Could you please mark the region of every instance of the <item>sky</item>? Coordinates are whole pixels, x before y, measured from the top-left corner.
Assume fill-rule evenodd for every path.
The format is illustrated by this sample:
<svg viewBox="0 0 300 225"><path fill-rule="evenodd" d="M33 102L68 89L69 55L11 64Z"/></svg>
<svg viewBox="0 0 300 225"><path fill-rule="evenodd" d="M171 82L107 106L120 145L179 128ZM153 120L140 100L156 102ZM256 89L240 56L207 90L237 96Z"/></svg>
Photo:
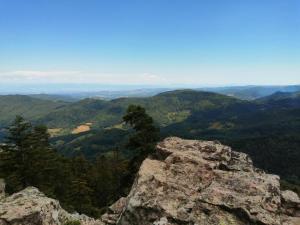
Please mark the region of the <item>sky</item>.
<svg viewBox="0 0 300 225"><path fill-rule="evenodd" d="M294 0L25 0L0 0L0 87L17 85L89 84L98 85L201 86L260 85L277 85L300 84L300 0Z"/></svg>

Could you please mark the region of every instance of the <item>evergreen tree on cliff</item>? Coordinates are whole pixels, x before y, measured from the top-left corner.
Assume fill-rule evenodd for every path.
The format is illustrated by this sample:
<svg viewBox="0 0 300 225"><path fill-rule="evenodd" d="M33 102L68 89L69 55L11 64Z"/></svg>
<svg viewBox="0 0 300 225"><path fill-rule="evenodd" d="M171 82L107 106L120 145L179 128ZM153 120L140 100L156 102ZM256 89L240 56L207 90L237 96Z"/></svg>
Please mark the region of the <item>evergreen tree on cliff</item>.
<svg viewBox="0 0 300 225"><path fill-rule="evenodd" d="M130 138L127 147L132 148L138 150L139 154L145 156L154 152L155 145L159 139L159 130L154 124L152 117L151 117L147 114L145 109L143 107L136 105L130 105L127 110L127 112L123 119L125 123L130 125L135 131L135 132Z"/></svg>
<svg viewBox="0 0 300 225"><path fill-rule="evenodd" d="M123 119L125 123L130 125L135 131L130 137L128 142L127 147L136 151L136 155L131 161L129 167L129 174L126 182L129 187L132 183L136 173L138 170L142 162L146 157L154 152L156 143L158 142L160 137L159 130L154 124L152 117L148 115L143 107L136 105L130 105L127 110L126 114L124 115Z"/></svg>

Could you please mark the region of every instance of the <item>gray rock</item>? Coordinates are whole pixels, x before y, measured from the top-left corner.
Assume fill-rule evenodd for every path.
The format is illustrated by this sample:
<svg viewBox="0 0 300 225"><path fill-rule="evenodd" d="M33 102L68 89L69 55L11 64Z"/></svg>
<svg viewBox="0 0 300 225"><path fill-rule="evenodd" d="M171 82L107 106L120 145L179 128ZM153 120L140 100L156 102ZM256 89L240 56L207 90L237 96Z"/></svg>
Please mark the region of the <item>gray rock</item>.
<svg viewBox="0 0 300 225"><path fill-rule="evenodd" d="M126 225L179 225L183 224L196 225L250 225L254 224L265 225L299 225L299 219L295 203L298 196L291 192L281 194L280 190L279 177L275 175L267 174L253 166L251 159L246 154L232 151L230 147L222 145L218 142L189 140L172 137L166 139L157 145L157 151L158 159L147 159L143 162L131 191L126 200L123 209L113 213L115 222L109 224ZM294 210L292 214L287 215L283 208L281 198L285 199Z"/></svg>
<svg viewBox="0 0 300 225"><path fill-rule="evenodd" d="M123 210L126 205L127 199L125 198L120 198L119 200L109 207L108 212L103 215L101 219L106 224L116 224L119 218L119 217Z"/></svg>
<svg viewBox="0 0 300 225"><path fill-rule="evenodd" d="M300 200L296 193L289 191L280 192L279 176L267 174L253 166L251 159L246 154L232 151L230 147L221 144L215 141L206 141L186 140L173 137L166 139L157 145L157 158L147 158L142 164L132 188L128 196L119 200L109 208L108 212L102 216L102 220L96 220L83 215L69 213L62 209L58 201L47 197L36 188L30 187L8 197L4 197L4 182L0 180L0 192L3 196L0 200L0 225L60 225L70 220L78 220L83 225L300 225Z"/></svg>
<svg viewBox="0 0 300 225"><path fill-rule="evenodd" d="M97 221L84 215L74 214L70 214L63 209L61 207L58 201L47 197L36 188L32 187L29 187L25 189L6 198L5 198L0 201L0 225L59 225L63 224L67 221L80 221L82 225L102 225L101 221Z"/></svg>
<svg viewBox="0 0 300 225"><path fill-rule="evenodd" d="M300 200L297 194L289 190L288 190L281 192L282 212L285 214L290 215L288 216L300 217Z"/></svg>

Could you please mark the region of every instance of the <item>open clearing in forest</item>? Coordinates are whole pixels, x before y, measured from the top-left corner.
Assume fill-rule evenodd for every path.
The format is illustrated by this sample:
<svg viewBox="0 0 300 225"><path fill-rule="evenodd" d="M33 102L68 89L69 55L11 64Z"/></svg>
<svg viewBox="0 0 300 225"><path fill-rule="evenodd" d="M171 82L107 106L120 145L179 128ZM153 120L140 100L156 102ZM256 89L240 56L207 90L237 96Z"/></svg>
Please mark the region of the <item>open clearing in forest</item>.
<svg viewBox="0 0 300 225"><path fill-rule="evenodd" d="M78 126L74 129L73 129L71 133L74 134L78 134L80 133L89 131L92 124L93 123L86 123Z"/></svg>

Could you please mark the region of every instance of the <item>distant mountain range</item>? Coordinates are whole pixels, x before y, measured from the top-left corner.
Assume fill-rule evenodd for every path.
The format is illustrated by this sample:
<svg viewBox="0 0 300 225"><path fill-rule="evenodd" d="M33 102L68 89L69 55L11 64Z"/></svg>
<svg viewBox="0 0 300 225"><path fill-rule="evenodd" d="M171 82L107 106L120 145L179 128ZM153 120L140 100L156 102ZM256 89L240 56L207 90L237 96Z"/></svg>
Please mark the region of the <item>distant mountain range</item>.
<svg viewBox="0 0 300 225"><path fill-rule="evenodd" d="M89 158L93 158L100 154L108 154L114 146L124 144L132 131L122 123L122 118L129 104L137 104L143 106L161 129L162 136L174 135L185 138L218 140L252 156L256 165L270 172L280 174L291 180L295 180L300 183L300 167L299 163L300 157L300 95L299 86L286 87L289 92L275 91L279 88L269 88L261 93L261 87L237 88L222 90L213 90L220 92L226 91L226 95L222 94L196 90L178 90L165 92L149 97L126 97L109 100L105 100L94 98L83 99L78 101L60 98L59 96L37 95L32 96L14 95L0 96L0 128L9 125L18 113L34 123L42 123L48 125L49 131L53 136L52 142L61 152L67 155L84 154ZM234 89L238 93L249 93L250 89L260 91L254 100L244 100L231 96ZM130 157L131 153L120 147L124 154ZM273 92L268 96L264 95L269 92Z"/></svg>
<svg viewBox="0 0 300 225"><path fill-rule="evenodd" d="M226 95L235 97L241 99L248 100L252 100L264 97L270 95L271 95L277 92L295 92L300 91L300 85L288 85L286 86L241 86L223 87L203 88L200 90L204 90L218 93Z"/></svg>
<svg viewBox="0 0 300 225"><path fill-rule="evenodd" d="M190 115L192 111L199 110L205 111L231 104L236 102L240 102L240 100L227 96L209 92L196 91L190 90L178 90L163 93L150 97L126 98L120 98L107 101L99 99L89 98L74 102L65 102L61 101L44 99L44 100L33 97L19 95L7 96L0 96L0 120L1 124L7 124L12 121L15 115L19 114L29 119L39 123L45 123L51 128L57 128L70 129L86 123L92 123L94 128L104 128L119 124L122 116L130 104L137 104L145 107L150 114L160 126L164 126L184 120Z"/></svg>
<svg viewBox="0 0 300 225"><path fill-rule="evenodd" d="M45 100L63 101L72 102L78 101L86 98L90 98L108 100L126 97L150 97L158 94L163 92L181 89L177 87L146 87L142 88L132 87L104 87L95 85L89 86L84 86L80 88L79 86L65 88L65 86L61 85L57 85L57 89L53 84L49 90L47 88L44 90L40 88L44 87L34 87L28 88L22 87L18 87L18 94L24 95L28 95L33 97ZM277 92L295 92L300 91L300 85L274 86L257 86L235 86L221 87L199 88L194 87L193 90L213 92L230 96L245 100L252 100L268 96L273 94ZM0 94L17 93L11 89L5 91L5 87L0 86Z"/></svg>
<svg viewBox="0 0 300 225"><path fill-rule="evenodd" d="M294 92L275 92L268 96L259 98L251 101L242 100L230 96L209 92L190 90L176 90L161 93L151 97L126 97L109 100L105 100L93 98L88 98L77 101L73 98L54 95L32 95L28 96L20 95L0 95L0 127L7 126L14 119L15 115L21 115L34 122L47 124L51 128L71 133L72 130L81 125L88 124L91 128L100 129L107 128L120 125L122 116L129 104L137 104L146 108L148 113L151 115L159 126L164 127L185 122L189 120L197 115L197 122L200 118L200 114L204 118L206 122L210 119L226 118L230 115L235 118L243 114L248 115L252 112L258 113L264 112L268 109L281 110L286 109L290 109L299 107L300 91ZM288 87L288 90L297 89L298 86ZM233 87L232 90L237 89Z"/></svg>
<svg viewBox="0 0 300 225"><path fill-rule="evenodd" d="M283 92L279 91L265 97L263 97L259 99L256 99L260 102L275 101L279 100L290 99L296 99L300 97L300 91L292 92Z"/></svg>
<svg viewBox="0 0 300 225"><path fill-rule="evenodd" d="M171 90L173 90L169 88L155 88L151 89L140 89L118 90L107 90L97 91L83 92L79 92L60 94L35 94L29 95L36 98L43 99L59 101L63 101L72 102L80 100L87 98L99 99L108 100L124 97L146 97L153 96L160 93Z"/></svg>

